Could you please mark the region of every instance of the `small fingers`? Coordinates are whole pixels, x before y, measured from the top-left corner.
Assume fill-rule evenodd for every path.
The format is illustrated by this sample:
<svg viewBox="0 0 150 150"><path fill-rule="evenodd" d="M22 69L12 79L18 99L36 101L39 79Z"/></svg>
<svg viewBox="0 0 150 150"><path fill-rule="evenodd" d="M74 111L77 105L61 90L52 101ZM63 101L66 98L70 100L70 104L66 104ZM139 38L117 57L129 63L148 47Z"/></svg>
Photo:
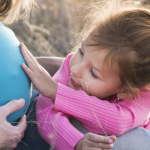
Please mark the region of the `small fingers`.
<svg viewBox="0 0 150 150"><path fill-rule="evenodd" d="M109 149L113 148L113 144L99 143L91 142L89 147L99 148L104 149Z"/></svg>
<svg viewBox="0 0 150 150"><path fill-rule="evenodd" d="M116 136L114 135L110 136L107 137L110 138L114 143L116 140Z"/></svg>
<svg viewBox="0 0 150 150"><path fill-rule="evenodd" d="M86 147L87 146L91 148L98 148L105 149L109 149L113 148L113 144L109 144L98 142L100 143L89 141L89 140L85 138L86 139L83 139L82 143L82 147Z"/></svg>
<svg viewBox="0 0 150 150"><path fill-rule="evenodd" d="M30 71L30 67L29 69L24 63L22 64L21 65L22 68L29 77L32 81L35 77L36 77L33 71L31 69Z"/></svg>
<svg viewBox="0 0 150 150"><path fill-rule="evenodd" d="M82 148L82 150L106 150L104 149L91 147L87 147L89 148Z"/></svg>
<svg viewBox="0 0 150 150"><path fill-rule="evenodd" d="M20 44L21 52L29 68L34 72L35 72L35 70L37 67L36 63L32 60L32 57L34 57L33 54L31 58L29 54L28 53L28 52L23 44L23 43Z"/></svg>
<svg viewBox="0 0 150 150"><path fill-rule="evenodd" d="M23 51L27 54L25 55L29 55L28 56L35 66L38 66L39 63L38 62L32 54L26 47L22 42L20 45L20 47L22 50Z"/></svg>
<svg viewBox="0 0 150 150"><path fill-rule="evenodd" d="M88 133L84 136L87 136L87 139L93 142L101 143L105 143L108 144L106 143L111 144L113 143L113 140L108 137L106 137L99 135L89 132L90 133Z"/></svg>

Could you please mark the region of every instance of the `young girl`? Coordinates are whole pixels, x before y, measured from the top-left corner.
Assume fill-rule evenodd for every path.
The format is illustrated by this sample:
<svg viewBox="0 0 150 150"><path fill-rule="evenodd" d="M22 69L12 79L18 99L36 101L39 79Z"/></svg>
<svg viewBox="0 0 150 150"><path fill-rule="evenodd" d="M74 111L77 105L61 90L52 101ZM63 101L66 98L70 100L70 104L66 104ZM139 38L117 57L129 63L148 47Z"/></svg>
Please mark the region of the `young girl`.
<svg viewBox="0 0 150 150"><path fill-rule="evenodd" d="M17 126L13 126L9 123L8 123L6 119L7 115L21 108L24 104L24 100L17 100L11 102L0 108L1 123L0 128L1 139L0 142L0 148L1 150L8 149L14 149L17 145L19 142L24 144L23 145L25 148L16 147L19 149L28 149L28 148L33 150L36 149L36 150L45 149L43 150L49 149L49 145L39 136L37 129L37 125L32 122L28 123L28 127L27 128L24 136L24 132L24 131L26 127L25 116L23 116L21 120ZM8 24L12 23L12 22L17 20L17 19L27 15L33 6L36 5L35 0L25 0L27 1L19 0L1 0L0 3L0 19L3 23ZM111 144L108 144L110 139L108 138L97 135L90 133L92 134L86 134L84 139L89 139L89 142L85 142L90 145L93 142L89 143L90 142L92 138L90 137L98 137L97 141L104 144L99 147L109 148ZM26 113L28 121L35 120L34 114L34 110L31 110L31 105L33 106L32 108L34 108L35 104L34 99L33 101L34 97L33 95L27 112L28 113ZM6 34L8 38L8 33L9 32L5 32L6 27L5 28L2 24L0 28L0 29L4 31L5 33L1 35L0 36L2 40L1 43L1 52L7 49L2 48L5 47L7 43L2 43L3 39ZM14 68L16 71L16 65L15 65L10 69L7 68L7 74L9 74ZM18 45L15 45L15 47L11 47L9 46L11 51L15 50L16 52L16 46L18 49ZM17 37L13 36L11 41L11 38L9 38L9 43L13 42L15 38ZM15 61L14 57L10 55L11 59ZM115 141L115 137L111 137L113 141ZM9 86L14 87L10 82ZM3 61L1 61L1 66L3 66ZM1 76L0 80L3 80L3 76ZM9 30L11 34L12 34L12 30ZM27 131L30 134L26 135ZM24 138L21 142L21 140L23 136ZM81 147L84 149L85 146ZM20 102L18 105L18 101ZM32 131L31 133L31 129L32 127ZM2 88L1 91L3 91ZM5 65L5 60L4 63ZM7 93L6 89L5 90ZM30 140L30 145L29 143ZM28 145L29 147L26 146Z"/></svg>
<svg viewBox="0 0 150 150"><path fill-rule="evenodd" d="M150 10L136 6L130 7L127 5L112 5L109 3L112 9L110 9L95 16L95 20L94 24L82 41L81 46L73 53L67 56L60 69L53 78L38 64L36 60L28 50L21 45L22 50L21 51L28 65L28 67L22 64L22 67L28 75L37 89L41 94L38 99L36 110L36 114L38 122L38 128L41 135L45 140L57 149L80 149L80 142L83 136L83 135L73 128L68 121L69 116L73 116L80 120L86 129L97 134L105 134L118 136L136 127L142 127L150 131L150 122L149 118L150 110L150 100L149 102L150 93L148 88L150 83L150 55L149 51L150 47L149 40L150 42ZM57 126L57 134L53 127L53 126ZM61 141L62 136L64 140L61 144ZM69 144L63 145L64 141Z"/></svg>

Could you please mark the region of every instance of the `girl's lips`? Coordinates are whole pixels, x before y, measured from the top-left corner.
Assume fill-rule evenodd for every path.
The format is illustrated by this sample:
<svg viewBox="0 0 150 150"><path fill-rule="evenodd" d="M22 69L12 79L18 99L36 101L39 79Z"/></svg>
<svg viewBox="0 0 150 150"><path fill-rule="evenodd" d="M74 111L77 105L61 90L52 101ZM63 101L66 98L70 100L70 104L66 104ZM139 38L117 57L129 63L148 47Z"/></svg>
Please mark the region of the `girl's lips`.
<svg viewBox="0 0 150 150"><path fill-rule="evenodd" d="M80 87L82 86L78 85L70 76L70 81L74 87Z"/></svg>

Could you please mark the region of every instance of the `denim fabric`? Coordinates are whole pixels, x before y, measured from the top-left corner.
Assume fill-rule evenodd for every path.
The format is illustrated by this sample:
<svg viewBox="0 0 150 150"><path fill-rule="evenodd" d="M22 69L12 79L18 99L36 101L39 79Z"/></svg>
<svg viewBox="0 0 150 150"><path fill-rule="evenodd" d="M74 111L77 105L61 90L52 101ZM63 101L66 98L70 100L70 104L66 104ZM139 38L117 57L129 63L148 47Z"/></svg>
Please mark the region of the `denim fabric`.
<svg viewBox="0 0 150 150"><path fill-rule="evenodd" d="M14 150L50 150L50 146L42 139L38 131L36 121L36 115L35 111L36 101L39 94L37 91L32 91L32 97L30 101L30 104L26 113L27 117L27 121L30 123L27 123L27 129L25 131L24 136L21 141L18 145L18 147Z"/></svg>
<svg viewBox="0 0 150 150"><path fill-rule="evenodd" d="M114 144L115 148L114 146L111 150L150 150L150 131L147 130L143 128L138 127L138 128L133 129L130 131L118 137L117 138L116 142Z"/></svg>

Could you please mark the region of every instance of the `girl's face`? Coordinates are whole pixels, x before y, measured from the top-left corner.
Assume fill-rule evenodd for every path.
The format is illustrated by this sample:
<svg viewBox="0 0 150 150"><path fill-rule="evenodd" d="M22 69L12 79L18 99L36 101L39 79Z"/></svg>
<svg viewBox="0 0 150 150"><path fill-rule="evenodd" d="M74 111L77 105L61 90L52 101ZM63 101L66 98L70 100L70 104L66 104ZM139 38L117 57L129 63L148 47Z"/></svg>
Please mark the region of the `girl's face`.
<svg viewBox="0 0 150 150"><path fill-rule="evenodd" d="M106 64L104 68L104 60L107 53L107 51L105 50L98 50L98 47L87 46L86 44L88 40L89 39L85 39L82 43L81 49L80 47L79 50L75 52L70 61L70 78L68 84L69 87L76 90L82 90L86 92L87 94L95 96L101 99L103 99L118 93L123 85L117 73L116 68L114 72L112 69L111 72L108 68Z"/></svg>

